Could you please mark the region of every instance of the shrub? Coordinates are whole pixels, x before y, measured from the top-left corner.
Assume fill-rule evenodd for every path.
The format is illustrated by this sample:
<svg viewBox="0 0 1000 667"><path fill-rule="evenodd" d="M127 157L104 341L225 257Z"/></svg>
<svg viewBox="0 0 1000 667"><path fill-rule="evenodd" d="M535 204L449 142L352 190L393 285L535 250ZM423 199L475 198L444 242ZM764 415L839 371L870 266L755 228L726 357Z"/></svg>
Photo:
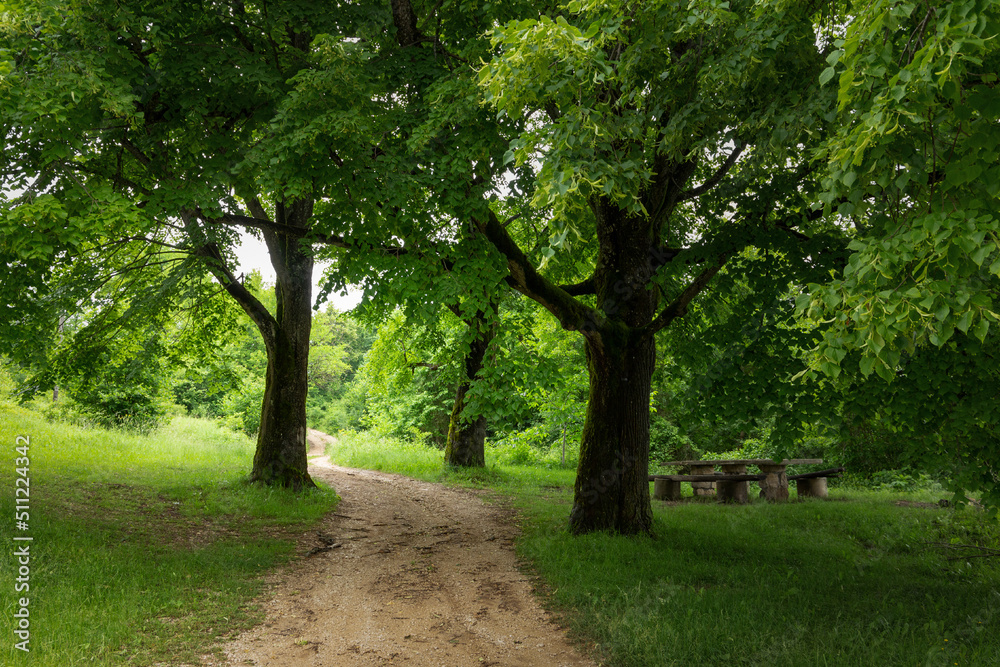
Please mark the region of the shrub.
<svg viewBox="0 0 1000 667"><path fill-rule="evenodd" d="M329 393L315 390L311 386L307 406L307 419L310 427L331 434L344 429L358 429L361 425L361 421L364 415L364 396L363 392L347 390L342 397L336 397Z"/></svg>
<svg viewBox="0 0 1000 667"><path fill-rule="evenodd" d="M487 455L490 460L502 465L540 465L551 468L564 466L571 467L576 465L579 455L579 440L567 438L566 446L565 465L562 461L562 439L561 432L553 432L545 423L539 423L520 431L505 434L494 441L487 441Z"/></svg>
<svg viewBox="0 0 1000 667"><path fill-rule="evenodd" d="M856 472L848 470L844 475L842 485L853 488L876 490L901 491L942 490L940 484L929 475L912 469L893 469L870 472Z"/></svg>
<svg viewBox="0 0 1000 667"><path fill-rule="evenodd" d="M227 394L222 406L222 410L225 416L221 420L225 426L235 431L241 431L251 437L255 436L259 430L261 413L265 390L265 381L258 377L247 378L239 391Z"/></svg>
<svg viewBox="0 0 1000 667"><path fill-rule="evenodd" d="M66 392L75 402L78 409L94 423L105 428L121 428L146 433L156 429L170 410L173 403L171 394L163 379L164 375L162 365L149 356L138 358L129 358L112 361L106 360L94 374L74 381L67 388Z"/></svg>
<svg viewBox="0 0 1000 667"><path fill-rule="evenodd" d="M0 357L0 400L6 400L10 398L16 389L17 385L8 368L8 362L4 359Z"/></svg>
<svg viewBox="0 0 1000 667"><path fill-rule="evenodd" d="M223 416L223 404L225 397L223 393L212 387L210 382L204 379L197 379L183 378L173 384L173 392L176 402L185 409L188 415L206 418Z"/></svg>
<svg viewBox="0 0 1000 667"><path fill-rule="evenodd" d="M701 454L695 447L690 438L685 434L672 422L657 415L652 415L650 421L650 450L649 463L650 471L657 471L662 472L659 467L660 462L671 460L686 460L700 458Z"/></svg>

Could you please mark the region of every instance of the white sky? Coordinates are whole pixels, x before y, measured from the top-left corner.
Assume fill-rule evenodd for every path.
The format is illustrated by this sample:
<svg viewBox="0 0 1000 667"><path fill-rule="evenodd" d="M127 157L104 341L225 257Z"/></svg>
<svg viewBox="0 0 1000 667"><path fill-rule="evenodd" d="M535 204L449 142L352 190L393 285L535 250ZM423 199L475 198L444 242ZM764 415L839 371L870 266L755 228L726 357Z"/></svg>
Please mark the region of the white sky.
<svg viewBox="0 0 1000 667"><path fill-rule="evenodd" d="M249 274L252 269L258 270L266 283L274 284L276 276L269 259L265 243L247 234L241 234L242 244L236 251L237 258L239 263L239 273ZM358 291L350 290L346 296L335 293L321 305L332 302L335 308L341 311L350 310L360 302L362 294ZM313 293L315 298L319 291L319 285L326 263L317 261L313 274Z"/></svg>

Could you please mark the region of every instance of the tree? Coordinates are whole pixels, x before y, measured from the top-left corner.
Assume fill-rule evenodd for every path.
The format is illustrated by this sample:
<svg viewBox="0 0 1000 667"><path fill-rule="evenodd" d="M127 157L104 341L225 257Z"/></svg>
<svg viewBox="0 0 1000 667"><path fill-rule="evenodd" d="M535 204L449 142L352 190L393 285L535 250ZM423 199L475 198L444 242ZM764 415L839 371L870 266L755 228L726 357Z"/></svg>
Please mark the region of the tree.
<svg viewBox="0 0 1000 667"><path fill-rule="evenodd" d="M835 367L846 350L861 349L863 375L875 373L890 382L901 355L927 343L941 348L957 331L982 341L997 318L993 304L1000 267L998 248L1000 225L1000 125L1000 93L998 85L1000 10L994 3L964 1L937 7L880 1L863 5L829 58L830 66L823 72L822 81L838 82L839 128L817 154L829 165L822 196L826 208L852 227L851 258L841 277L824 285L816 284L800 297L799 306L813 321L833 317L818 353L828 375L836 375Z"/></svg>
<svg viewBox="0 0 1000 667"><path fill-rule="evenodd" d="M572 2L564 16L508 23L494 31L494 43L502 52L480 72L488 100L499 112L515 117L530 116L533 124L513 144L507 159L517 165L540 159L535 204L552 209L553 246L596 245L593 275L581 283L561 288L534 267L493 216L484 215L479 226L506 259L517 289L543 304L566 327L585 337L590 378L590 395L570 525L575 533L609 529L625 533L649 532L652 518L647 485L650 383L655 362L654 335L680 318L725 264L742 271L756 267L732 261L753 247L787 254L800 273L817 276L838 246L836 230L809 207L817 186L808 150L823 133L823 116L832 98L818 86L824 56L816 46L814 23L818 9L803 3L694 3L687 10L665 3ZM584 209L594 216L592 226L585 222ZM594 294L594 306L578 297Z"/></svg>
<svg viewBox="0 0 1000 667"><path fill-rule="evenodd" d="M425 438L442 447L446 441L449 418L459 371L459 362L453 357L457 339L462 335L461 327L450 318L426 325L407 322L403 312L396 312L379 326L377 336L357 376L366 396L366 424L378 432L404 438Z"/></svg>
<svg viewBox="0 0 1000 667"><path fill-rule="evenodd" d="M320 196L312 189L299 189L267 160L279 149L269 142L269 127L280 121L279 106L293 91L294 82L324 50L351 49L340 36L358 37L357 24L384 16L377 8L355 5L330 15L310 2L223 2L161 2L72 4L37 2L18 3L3 26L3 81L0 86L5 188L22 194L4 199L2 256L10 272L2 287L6 310L17 313L0 334L11 350L18 338L51 325L60 312L73 311L112 277L141 273L156 265L173 265L173 283L208 270L258 327L268 353L266 388L251 480L300 488L313 485L306 471L305 421L313 259L308 242ZM271 313L232 272L230 251L239 228L250 228L264 236L277 277L275 310ZM339 156L325 158L342 166L358 146L343 136ZM105 271L124 248L131 261ZM143 281L124 281L111 301ZM370 158L370 143L363 141L360 161ZM305 167L295 162L297 178L310 178ZM345 84L345 96L360 90Z"/></svg>
<svg viewBox="0 0 1000 667"><path fill-rule="evenodd" d="M823 40L831 46L819 81L838 94L837 107L827 114L835 129L815 148L814 163L823 175L815 208L840 226L848 243L841 267L806 286L780 266L781 258L770 258L774 286L719 272L725 288L703 300L695 322L685 322L672 349L687 354L686 366L695 371L701 413L735 416L753 404L775 420L786 440L796 422L825 428L850 449L873 422L893 438L892 459L939 475L955 491L979 490L995 503L1000 496L996 469L998 416L990 398L1000 378L1000 368L991 350L996 336L995 302L998 286L997 222L1000 210L996 147L1000 141L1000 97L996 92L998 12L994 3L951 3L946 6L879 2L851 6L851 22L834 21ZM753 260L762 266L768 258L758 255ZM870 452L869 463L882 452Z"/></svg>
<svg viewBox="0 0 1000 667"><path fill-rule="evenodd" d="M485 414L469 415L464 413L476 411L469 410L469 393L483 368L487 353L496 333L496 315L479 310L465 324L472 337L465 356L463 373L460 378L449 422L448 435L444 456L446 465L465 467L481 467L485 465L485 444L487 420ZM456 308L456 313L461 314L460 309Z"/></svg>
<svg viewBox="0 0 1000 667"><path fill-rule="evenodd" d="M696 3L685 9L664 3L574 2L562 10L506 4L501 8L464 3L445 13L440 7L393 0L397 50L366 44L373 60L389 57L382 96L406 111L394 130L402 141L378 145L380 158L397 167L382 190L393 193L377 208L361 212L355 199L340 201L339 215L364 217L365 226L342 218L331 231L355 247L383 248L387 237L401 240L390 252L367 254L338 266L339 282L360 281L418 259L442 268L472 295L462 302L470 313L485 307L500 281L543 305L564 327L584 335L591 388L570 526L576 532L609 529L630 533L649 531L652 519L647 481L650 381L655 361L654 335L679 318L725 263L752 247L786 253L803 280L819 277L842 256L843 234L833 221L811 207L820 188L810 152L823 136L834 94L819 85L825 55L815 44L818 9L799 3ZM310 139L296 146L297 160L323 155L322 128L336 89L319 76L298 89L301 102L293 113L295 132ZM530 202L545 225L546 244L532 248L515 231ZM484 114L469 64L485 60L478 82L492 108ZM578 251L572 272L561 273L557 247ZM424 289L435 271L415 272L412 289ZM496 25L491 44L477 36Z"/></svg>
<svg viewBox="0 0 1000 667"><path fill-rule="evenodd" d="M854 6L855 16L832 52L821 78L838 91L838 129L817 155L827 166L823 198L827 209L852 227L851 256L846 268L832 280L814 283L799 298L799 310L819 331L807 376L823 384L843 385L847 412L856 416L874 413L900 433L907 459L931 469L947 470L945 477L955 490L980 489L995 503L1000 503L1000 476L997 469L1000 417L991 398L1000 379L1000 367L993 351L997 337L997 296L1000 291L1000 79L1000 8L996 3L967 1L920 5L880 1Z"/></svg>

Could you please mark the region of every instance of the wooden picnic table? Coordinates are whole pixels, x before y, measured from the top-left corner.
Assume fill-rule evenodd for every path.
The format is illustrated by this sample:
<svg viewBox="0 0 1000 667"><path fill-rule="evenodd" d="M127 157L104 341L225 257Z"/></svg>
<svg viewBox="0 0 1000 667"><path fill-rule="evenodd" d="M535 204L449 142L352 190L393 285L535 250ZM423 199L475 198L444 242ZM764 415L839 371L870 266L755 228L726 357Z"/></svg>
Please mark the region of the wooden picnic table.
<svg viewBox="0 0 1000 667"><path fill-rule="evenodd" d="M748 481L758 481L762 497L771 501L783 501L789 498L787 466L792 465L821 464L823 459L786 459L779 461L768 459L726 459L722 460L694 460L661 462L660 466L691 467L691 475L650 475L654 485L654 497L664 499L680 499L680 481L691 482L696 496L716 495L720 501L745 503L749 501ZM826 496L826 476L836 474L836 469L805 477L800 475L799 496L809 495ZM759 468L759 474L747 473L747 465ZM716 467L721 468L721 472L716 472Z"/></svg>

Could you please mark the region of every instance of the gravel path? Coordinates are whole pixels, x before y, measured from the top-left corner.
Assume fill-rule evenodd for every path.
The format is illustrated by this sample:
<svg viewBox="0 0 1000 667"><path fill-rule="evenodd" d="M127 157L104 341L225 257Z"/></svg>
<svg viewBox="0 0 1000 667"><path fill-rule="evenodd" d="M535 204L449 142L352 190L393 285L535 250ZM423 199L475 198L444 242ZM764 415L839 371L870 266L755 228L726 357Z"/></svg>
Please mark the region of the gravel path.
<svg viewBox="0 0 1000 667"><path fill-rule="evenodd" d="M261 603L266 612L266 622L224 647L231 664L270 666L330 666L407 665L414 666L591 667L595 664L578 653L533 597L529 580L518 571L512 544L517 532L507 511L483 503L475 494L385 473L338 467L322 455L326 434L310 430L310 474L331 484L342 498L336 513L326 516L318 532L338 547L299 559L272 577L270 595ZM324 543L312 532L299 543L302 555Z"/></svg>

